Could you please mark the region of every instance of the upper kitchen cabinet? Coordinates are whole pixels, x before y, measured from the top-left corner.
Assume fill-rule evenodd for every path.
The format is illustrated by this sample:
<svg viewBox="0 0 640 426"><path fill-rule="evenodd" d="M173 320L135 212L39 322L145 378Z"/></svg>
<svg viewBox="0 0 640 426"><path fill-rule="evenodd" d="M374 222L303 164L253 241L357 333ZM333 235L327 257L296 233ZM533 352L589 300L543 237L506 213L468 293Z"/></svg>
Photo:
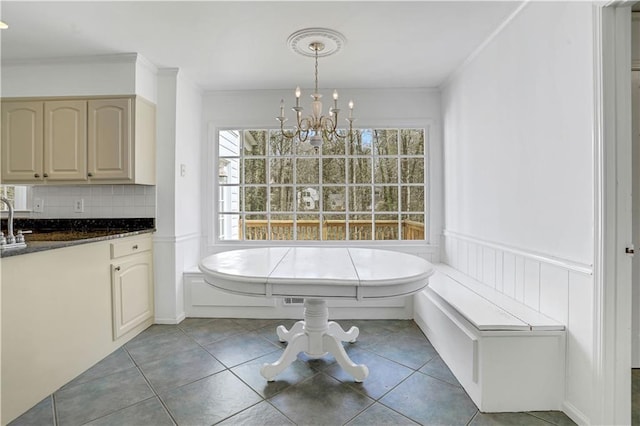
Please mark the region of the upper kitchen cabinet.
<svg viewBox="0 0 640 426"><path fill-rule="evenodd" d="M1 146L2 164L2 183L15 182L19 183L30 182L41 182L43 178L44 104L36 101L26 102L2 102L2 142Z"/></svg>
<svg viewBox="0 0 640 426"><path fill-rule="evenodd" d="M61 184L65 183L118 184L130 183L143 184L155 184L155 105L139 97L127 97L88 99L65 99L53 100L43 99L24 101L2 101L2 183Z"/></svg>
<svg viewBox="0 0 640 426"><path fill-rule="evenodd" d="M141 98L99 99L88 101L89 128L88 141L88 178L95 183L118 183L127 182L143 184L155 184L155 106Z"/></svg>

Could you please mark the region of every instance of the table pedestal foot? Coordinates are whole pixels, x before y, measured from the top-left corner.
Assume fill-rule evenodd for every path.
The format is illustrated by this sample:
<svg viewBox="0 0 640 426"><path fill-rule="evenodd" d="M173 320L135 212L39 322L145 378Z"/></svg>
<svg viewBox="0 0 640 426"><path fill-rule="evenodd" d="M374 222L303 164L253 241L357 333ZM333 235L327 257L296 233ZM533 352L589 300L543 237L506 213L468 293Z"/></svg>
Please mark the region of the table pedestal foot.
<svg viewBox="0 0 640 426"><path fill-rule="evenodd" d="M320 357L330 353L335 357L338 364L358 382L362 381L367 377L369 372L367 366L355 364L349 357L342 346L341 341L354 342L359 334L358 327L352 327L346 332L337 322L328 322L328 309L325 301L320 299L305 299L304 321L297 321L289 331L283 326L277 327L277 334L281 341L287 341L288 345L279 359L275 363L262 365L261 374L269 381L273 381L276 376L292 363L300 352L304 352L311 357Z"/></svg>
<svg viewBox="0 0 640 426"><path fill-rule="evenodd" d="M303 331L304 327L304 321L298 321L292 326L290 330L288 330L282 325L278 326L276 330L280 342L289 342L294 335Z"/></svg>

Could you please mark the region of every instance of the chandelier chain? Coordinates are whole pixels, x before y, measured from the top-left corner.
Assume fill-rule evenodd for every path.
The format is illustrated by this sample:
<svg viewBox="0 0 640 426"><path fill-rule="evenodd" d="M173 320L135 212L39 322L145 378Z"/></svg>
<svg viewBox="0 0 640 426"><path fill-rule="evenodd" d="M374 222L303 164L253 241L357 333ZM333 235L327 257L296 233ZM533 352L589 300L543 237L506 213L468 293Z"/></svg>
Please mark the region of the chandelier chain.
<svg viewBox="0 0 640 426"><path fill-rule="evenodd" d="M314 47L315 53L315 93L318 93L318 47L316 46Z"/></svg>

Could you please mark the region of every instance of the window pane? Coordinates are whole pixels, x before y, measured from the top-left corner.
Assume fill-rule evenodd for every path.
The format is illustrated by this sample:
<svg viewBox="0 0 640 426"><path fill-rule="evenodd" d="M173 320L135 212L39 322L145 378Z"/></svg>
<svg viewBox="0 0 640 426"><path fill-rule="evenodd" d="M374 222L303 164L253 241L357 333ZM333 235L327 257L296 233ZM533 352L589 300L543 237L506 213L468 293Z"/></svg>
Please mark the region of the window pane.
<svg viewBox="0 0 640 426"><path fill-rule="evenodd" d="M373 139L375 150L376 155L394 155L398 154L398 130L394 129L391 130L387 129L379 129L377 130L373 130Z"/></svg>
<svg viewBox="0 0 640 426"><path fill-rule="evenodd" d="M320 198L319 193L319 187L301 187L297 187L297 210L302 212L307 211L319 211L319 202Z"/></svg>
<svg viewBox="0 0 640 426"><path fill-rule="evenodd" d="M349 231L349 240L372 240L373 232L372 230L373 226L372 219L372 215L362 214L358 215L350 215L348 227Z"/></svg>
<svg viewBox="0 0 640 426"><path fill-rule="evenodd" d="M358 186L356 187L349 187L349 210L355 212L362 212L371 211L371 186Z"/></svg>
<svg viewBox="0 0 640 426"><path fill-rule="evenodd" d="M349 172L350 176L349 183L371 183L371 158L355 158L350 160L350 170Z"/></svg>
<svg viewBox="0 0 640 426"><path fill-rule="evenodd" d="M293 227L293 215L271 215L270 227L271 233L270 231L271 240L294 240Z"/></svg>
<svg viewBox="0 0 640 426"><path fill-rule="evenodd" d="M322 149L322 155L344 155L346 151L345 150L345 144L349 142L351 138L347 137L333 141L327 142L323 142ZM346 136L348 134L344 131L339 132L339 133Z"/></svg>
<svg viewBox="0 0 640 426"><path fill-rule="evenodd" d="M239 178L240 176L240 166L239 168L240 160L237 158L222 158L219 160L218 175L219 179L219 183L227 183L236 184L240 182Z"/></svg>
<svg viewBox="0 0 640 426"><path fill-rule="evenodd" d="M346 170L345 167L345 158L322 158L323 178L323 183L327 184L336 183L343 184L346 182L345 175Z"/></svg>
<svg viewBox="0 0 640 426"><path fill-rule="evenodd" d="M400 145L401 149L400 154L405 155L424 155L424 131L421 129L401 129L400 132Z"/></svg>
<svg viewBox="0 0 640 426"><path fill-rule="evenodd" d="M237 213L240 212L240 207L239 198L240 187L232 185L220 185L219 188L219 212L233 212Z"/></svg>
<svg viewBox="0 0 640 426"><path fill-rule="evenodd" d="M298 184L306 184L310 183L317 184L319 181L319 158L301 158L296 159L296 179Z"/></svg>
<svg viewBox="0 0 640 426"><path fill-rule="evenodd" d="M373 137L373 131L370 129L364 129L360 130L353 130L353 137L349 145L350 149L348 153L352 155L371 155L371 148Z"/></svg>
<svg viewBox="0 0 640 426"><path fill-rule="evenodd" d="M269 146L270 146L269 153L272 155L280 156L283 155L292 155L292 147L294 142L290 139L284 138L280 132L281 131L270 131Z"/></svg>
<svg viewBox="0 0 640 426"><path fill-rule="evenodd" d="M219 132L218 137L219 157L230 156L240 156L240 132L237 130L224 130Z"/></svg>
<svg viewBox="0 0 640 426"><path fill-rule="evenodd" d="M343 186L340 187L336 186L332 186L328 187L323 187L323 211L345 211L346 205L346 188Z"/></svg>
<svg viewBox="0 0 640 426"><path fill-rule="evenodd" d="M416 212L424 211L424 187L420 186L402 186L401 191L401 210L405 212L411 211Z"/></svg>
<svg viewBox="0 0 640 426"><path fill-rule="evenodd" d="M248 130L243 133L244 139L243 141L244 155L249 156L261 155L265 155L265 148L267 144L267 139L268 135L266 130Z"/></svg>
<svg viewBox="0 0 640 426"><path fill-rule="evenodd" d="M272 187L270 191L270 207L272 212L293 212L293 200L294 188L291 186L287 186L285 187Z"/></svg>
<svg viewBox="0 0 640 426"><path fill-rule="evenodd" d="M266 184L266 160L262 159L244 159L244 184Z"/></svg>
<svg viewBox="0 0 640 426"><path fill-rule="evenodd" d="M219 214L218 231L218 240L237 240L241 239L241 233L242 227L239 214Z"/></svg>
<svg viewBox="0 0 640 426"><path fill-rule="evenodd" d="M404 158L400 160L401 162L401 169L402 183L424 183L424 162L423 158Z"/></svg>
<svg viewBox="0 0 640 426"><path fill-rule="evenodd" d="M268 240L268 222L266 214L252 214L245 216L244 224L243 236L244 234L244 240Z"/></svg>
<svg viewBox="0 0 640 426"><path fill-rule="evenodd" d="M375 211L385 212L398 211L398 190L397 186L375 186Z"/></svg>
<svg viewBox="0 0 640 426"><path fill-rule="evenodd" d="M297 221L297 240L320 240L320 223L318 215L299 215Z"/></svg>
<svg viewBox="0 0 640 426"><path fill-rule="evenodd" d="M399 228L398 214L383 214L381 215L375 215L374 230L374 236L376 240L398 240Z"/></svg>
<svg viewBox="0 0 640 426"><path fill-rule="evenodd" d="M325 214L322 226L323 240L346 240L346 215L342 214Z"/></svg>
<svg viewBox="0 0 640 426"><path fill-rule="evenodd" d="M266 204L267 200L266 191L266 187L246 187L244 191L245 198L244 199L244 211L267 211Z"/></svg>
<svg viewBox="0 0 640 426"><path fill-rule="evenodd" d="M291 158L272 158L270 161L270 183L277 184L293 184L293 163Z"/></svg>
<svg viewBox="0 0 640 426"><path fill-rule="evenodd" d="M425 240L424 214L417 214L415 215L402 215L402 236L401 236L403 240Z"/></svg>
<svg viewBox="0 0 640 426"><path fill-rule="evenodd" d="M374 172L375 176L375 183L396 183L396 185L398 181L397 166L397 158L375 158L375 168Z"/></svg>

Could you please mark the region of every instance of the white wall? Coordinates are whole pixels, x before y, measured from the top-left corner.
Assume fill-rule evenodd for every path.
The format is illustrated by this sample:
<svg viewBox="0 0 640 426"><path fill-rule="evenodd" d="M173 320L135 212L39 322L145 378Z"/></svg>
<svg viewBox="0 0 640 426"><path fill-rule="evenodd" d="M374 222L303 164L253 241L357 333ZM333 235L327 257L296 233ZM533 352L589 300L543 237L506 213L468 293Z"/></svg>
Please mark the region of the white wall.
<svg viewBox="0 0 640 426"><path fill-rule="evenodd" d="M468 63L444 86L442 99L445 157L445 260L453 266L496 289L567 325L567 370L563 410L579 423L588 423L592 413L592 371L594 344L593 318L594 204L594 160L593 155L594 101L593 6L588 3L530 2Z"/></svg>
<svg viewBox="0 0 640 426"><path fill-rule="evenodd" d="M200 198L202 177L200 171L200 164L202 140L202 96L199 88L183 77L178 69L164 69L158 73L158 113L157 188L158 197L157 232L154 238L155 280L155 323L175 324L181 322L185 315L184 306L183 271L197 264L200 257L200 217L201 207ZM181 176L181 165L185 165L185 175Z"/></svg>

